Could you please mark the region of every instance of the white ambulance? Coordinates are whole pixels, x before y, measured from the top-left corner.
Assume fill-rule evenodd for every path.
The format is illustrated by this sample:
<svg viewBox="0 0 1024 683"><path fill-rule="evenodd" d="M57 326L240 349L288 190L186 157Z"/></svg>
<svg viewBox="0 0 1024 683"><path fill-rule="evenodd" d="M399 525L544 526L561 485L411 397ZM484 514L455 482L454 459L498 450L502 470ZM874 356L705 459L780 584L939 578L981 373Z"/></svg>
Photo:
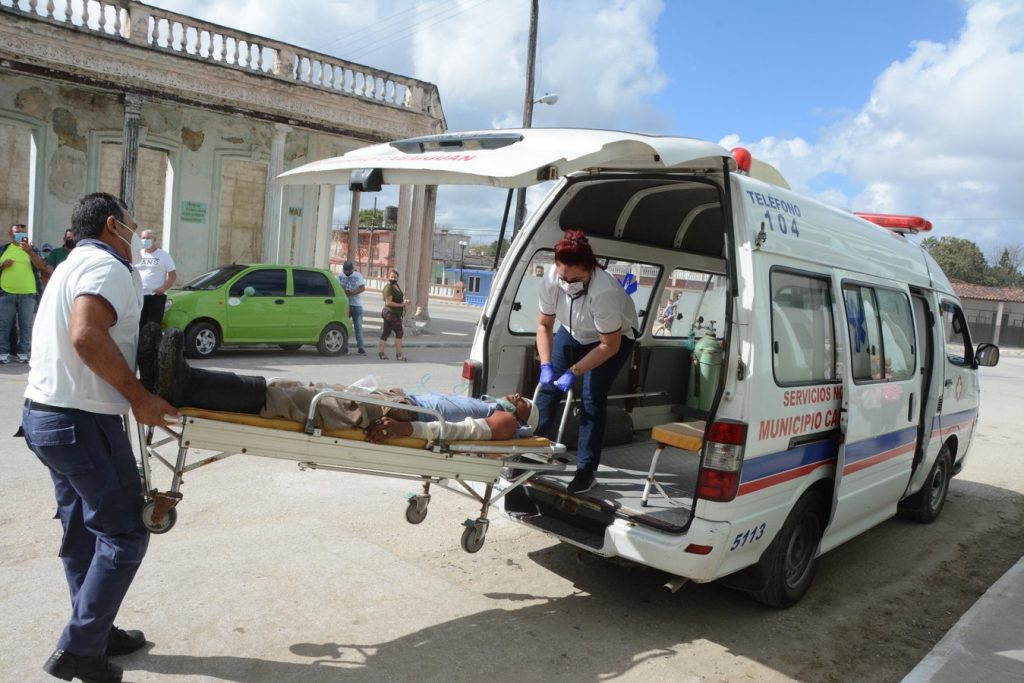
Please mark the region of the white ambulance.
<svg viewBox="0 0 1024 683"><path fill-rule="evenodd" d="M930 228L928 221L910 216L854 215L792 192L778 172L745 153L694 139L591 130L529 129L446 134L373 146L286 173L287 182L337 183L368 191L385 184L477 184L513 189L549 180L556 182L516 236L496 275L464 371L473 395L528 391L539 379L535 342L539 272L553 261L553 247L567 228L584 229L602 265L630 291L642 326L631 359L613 387L598 486L580 495L566 493L569 475L535 475L504 497L510 517L594 555L623 558L671 573L671 590L687 579L703 582L724 578L771 606L794 605L808 590L820 555L899 512L929 523L941 513L950 481L963 465L975 429L979 403L978 367L996 365L999 348L973 342L958 298L934 260L904 234ZM574 447L571 424L562 440Z"/></svg>

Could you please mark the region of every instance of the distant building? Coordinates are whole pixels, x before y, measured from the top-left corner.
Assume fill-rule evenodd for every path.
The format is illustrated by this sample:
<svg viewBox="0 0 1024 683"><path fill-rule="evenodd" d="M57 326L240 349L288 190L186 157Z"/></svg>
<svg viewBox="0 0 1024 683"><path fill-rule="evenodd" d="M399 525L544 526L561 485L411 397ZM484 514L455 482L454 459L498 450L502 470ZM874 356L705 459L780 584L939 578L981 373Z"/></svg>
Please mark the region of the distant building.
<svg viewBox="0 0 1024 683"><path fill-rule="evenodd" d="M954 289L961 300L970 328L972 341L976 344L980 342L988 342L1007 347L1024 347L1024 289L991 287L953 281Z"/></svg>

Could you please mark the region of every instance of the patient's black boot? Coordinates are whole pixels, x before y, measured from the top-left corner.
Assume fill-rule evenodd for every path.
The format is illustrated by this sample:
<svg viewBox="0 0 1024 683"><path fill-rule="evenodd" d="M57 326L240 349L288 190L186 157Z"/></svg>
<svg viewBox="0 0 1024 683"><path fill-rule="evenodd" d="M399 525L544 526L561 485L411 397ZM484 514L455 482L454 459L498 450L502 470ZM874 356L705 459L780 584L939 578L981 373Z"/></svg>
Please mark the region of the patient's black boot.
<svg viewBox="0 0 1024 683"><path fill-rule="evenodd" d="M159 323L149 322L141 328L137 356L137 361L141 382L148 391L155 392L158 373L159 348L162 336L162 329Z"/></svg>
<svg viewBox="0 0 1024 683"><path fill-rule="evenodd" d="M206 370L190 367L184 359L183 333L174 327L164 333L159 349L157 393L175 407L188 407L235 412L257 414L262 410L266 396L266 379L259 376L244 376L229 372Z"/></svg>

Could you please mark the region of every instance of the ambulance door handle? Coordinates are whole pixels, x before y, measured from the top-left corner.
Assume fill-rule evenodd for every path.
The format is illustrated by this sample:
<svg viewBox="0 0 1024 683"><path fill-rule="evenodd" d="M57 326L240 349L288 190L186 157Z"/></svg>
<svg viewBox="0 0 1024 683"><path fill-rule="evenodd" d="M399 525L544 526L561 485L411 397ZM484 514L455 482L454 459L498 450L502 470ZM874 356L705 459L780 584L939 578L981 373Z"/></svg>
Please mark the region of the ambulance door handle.
<svg viewBox="0 0 1024 683"><path fill-rule="evenodd" d="M946 379L944 383L944 387L949 387L953 385L953 380L951 379Z"/></svg>
<svg viewBox="0 0 1024 683"><path fill-rule="evenodd" d="M908 422L913 422L915 395L911 392L909 399L908 418Z"/></svg>

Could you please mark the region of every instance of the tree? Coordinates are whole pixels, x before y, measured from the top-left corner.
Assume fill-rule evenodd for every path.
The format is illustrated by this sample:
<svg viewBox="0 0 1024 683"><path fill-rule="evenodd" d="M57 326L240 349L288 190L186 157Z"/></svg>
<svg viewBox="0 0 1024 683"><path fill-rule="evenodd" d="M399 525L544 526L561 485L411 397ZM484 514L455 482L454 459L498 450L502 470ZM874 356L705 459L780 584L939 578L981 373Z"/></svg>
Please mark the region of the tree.
<svg viewBox="0 0 1024 683"><path fill-rule="evenodd" d="M359 214L359 225L360 229L368 229L372 227L377 228L384 228L384 211L381 209L360 209Z"/></svg>
<svg viewBox="0 0 1024 683"><path fill-rule="evenodd" d="M481 250L483 255L492 257L497 254L498 246L498 241L496 240ZM501 245L501 254L506 254L511 242L507 238L502 240Z"/></svg>
<svg viewBox="0 0 1024 683"><path fill-rule="evenodd" d="M981 285L989 285L991 281L990 269L981 250L973 241L949 236L944 236L939 238L930 237L922 240L921 245L935 260L950 279Z"/></svg>
<svg viewBox="0 0 1024 683"><path fill-rule="evenodd" d="M993 264L991 271L991 278L994 285L1004 287L1024 287L1024 276L1021 272L1021 268L1024 263L1024 248L1020 245L1010 245L994 251L990 259Z"/></svg>

